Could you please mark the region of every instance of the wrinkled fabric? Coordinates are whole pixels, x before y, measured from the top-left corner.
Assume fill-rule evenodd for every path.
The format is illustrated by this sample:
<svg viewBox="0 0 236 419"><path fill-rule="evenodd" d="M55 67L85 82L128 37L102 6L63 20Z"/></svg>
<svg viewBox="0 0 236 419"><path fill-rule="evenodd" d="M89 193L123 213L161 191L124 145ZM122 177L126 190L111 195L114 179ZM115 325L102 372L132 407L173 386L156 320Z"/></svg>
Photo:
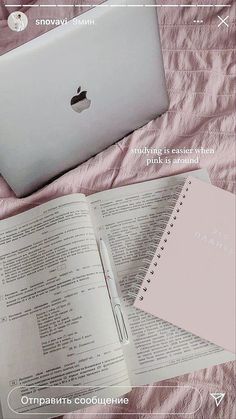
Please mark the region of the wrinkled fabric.
<svg viewBox="0 0 236 419"><path fill-rule="evenodd" d="M230 8L215 7L207 8L159 8L158 12L168 92L170 97L170 109L164 115L120 141L95 157L67 173L27 198L17 199L5 181L0 177L0 218L8 217L59 196L77 192L89 194L106 189L175 174L203 167L207 169L212 183L231 192L235 191L235 72L236 67L235 52L235 2L228 2ZM234 366L232 362L157 383L161 385L191 385L200 391L202 398L202 406L194 415L194 419L232 419L236 417L234 394ZM16 34L8 29L6 21L8 13L17 9L0 6L0 50L1 54L45 32L50 28L32 25L32 20L39 18L69 18L87 10L81 6L68 8L34 8L28 6L41 3L37 1L23 1L29 5L19 9L27 13L30 22L27 30ZM131 418L152 418L148 413L158 411L158 406L164 403L166 412L172 412L158 417L165 418L180 418L173 412L180 412L186 402L185 393L170 394L167 388L162 392L160 397L154 387L142 387L129 393L129 412L132 412L132 405L138 406L140 413ZM215 150L214 154L202 154L199 164L155 164L147 166L145 156L133 153L131 149L144 147L197 148L202 147ZM116 414L103 416L104 408L100 406L87 409L85 414L67 414L64 419L87 418L97 417L122 418L122 407L109 407L108 411ZM218 409L209 393L218 391L227 393ZM218 27L220 20L218 16L227 17L228 28L224 23ZM197 398L192 400L191 405L197 408L198 402ZM194 23L195 19L204 20L201 24ZM141 92L143 100L145 100L145 92ZM73 4L81 4L81 1L74 1ZM177 4L171 0L167 4ZM57 1L57 5L66 1Z"/></svg>

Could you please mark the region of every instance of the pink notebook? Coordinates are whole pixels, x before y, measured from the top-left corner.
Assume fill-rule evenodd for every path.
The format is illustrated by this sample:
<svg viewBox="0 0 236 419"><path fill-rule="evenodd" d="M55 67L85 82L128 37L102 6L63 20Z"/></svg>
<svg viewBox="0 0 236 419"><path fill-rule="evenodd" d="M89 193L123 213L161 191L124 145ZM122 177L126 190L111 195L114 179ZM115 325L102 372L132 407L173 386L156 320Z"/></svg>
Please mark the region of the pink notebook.
<svg viewBox="0 0 236 419"><path fill-rule="evenodd" d="M220 346L231 352L235 352L235 199L234 195L192 177L188 177L184 185L156 251L134 303L135 307L178 326Z"/></svg>

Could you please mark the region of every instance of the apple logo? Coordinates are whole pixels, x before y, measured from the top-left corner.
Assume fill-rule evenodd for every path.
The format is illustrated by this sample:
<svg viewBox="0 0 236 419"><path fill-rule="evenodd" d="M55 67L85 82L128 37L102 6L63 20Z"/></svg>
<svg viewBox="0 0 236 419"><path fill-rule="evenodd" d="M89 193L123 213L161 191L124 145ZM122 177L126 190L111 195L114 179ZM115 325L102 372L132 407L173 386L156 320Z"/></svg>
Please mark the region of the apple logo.
<svg viewBox="0 0 236 419"><path fill-rule="evenodd" d="M75 112L80 113L86 109L87 109L90 107L91 101L86 97L87 93L87 91L81 91L81 87L80 85L75 96L73 96L70 103L72 108Z"/></svg>

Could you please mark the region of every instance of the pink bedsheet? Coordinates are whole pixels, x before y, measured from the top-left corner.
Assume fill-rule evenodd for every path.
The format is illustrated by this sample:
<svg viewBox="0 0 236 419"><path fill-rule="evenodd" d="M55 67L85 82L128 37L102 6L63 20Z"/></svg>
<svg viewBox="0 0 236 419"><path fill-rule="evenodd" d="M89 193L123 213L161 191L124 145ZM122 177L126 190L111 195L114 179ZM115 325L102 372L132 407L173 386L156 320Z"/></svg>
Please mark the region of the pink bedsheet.
<svg viewBox="0 0 236 419"><path fill-rule="evenodd" d="M201 167L207 168L213 184L231 191L235 191L235 121L233 116L235 108L235 4L232 0L230 8L215 7L207 8L167 8L159 9L159 17L167 83L170 99L170 110L164 115L73 170L64 175L39 191L24 199L17 199L4 180L0 177L0 218L4 218L61 195L77 192L88 194L105 189L161 177ZM200 390L203 400L202 408L194 415L194 419L234 419L236 416L234 394L234 376L233 363L227 363L159 383L167 385L191 385ZM147 166L145 156L132 154L132 147L164 147L214 148L215 154L203 154L199 164L166 165L162 164ZM8 30L6 20L9 12L16 9L0 6L0 54L38 35L47 29L34 26L31 21L27 30L19 35ZM139 405L140 412L154 411L159 402L156 390L150 387L144 387L129 393L130 404ZM30 19L52 17L71 17L83 11L83 7L59 8L43 8L23 7ZM185 403L184 393L170 396L168 390L162 392L162 400L172 415L160 415L164 419L181 417L172 413L181 410ZM122 408L113 408L109 410L116 415L103 415L104 409L95 407L85 411L89 414L77 415L81 418L92 418L96 412L99 418L104 417L121 418ZM225 392L226 395L220 407L216 407L208 392ZM220 20L218 16L228 17L228 27L223 23L218 27ZM24 5L40 4L40 1L24 1ZM142 414L143 419L151 418L151 414ZM56 4L68 4L73 2L57 1ZM78 417L76 415L66 415L66 419ZM193 23L196 19L203 20L203 23ZM169 0L167 4L177 4L173 0ZM75 5L82 1L74 1Z"/></svg>

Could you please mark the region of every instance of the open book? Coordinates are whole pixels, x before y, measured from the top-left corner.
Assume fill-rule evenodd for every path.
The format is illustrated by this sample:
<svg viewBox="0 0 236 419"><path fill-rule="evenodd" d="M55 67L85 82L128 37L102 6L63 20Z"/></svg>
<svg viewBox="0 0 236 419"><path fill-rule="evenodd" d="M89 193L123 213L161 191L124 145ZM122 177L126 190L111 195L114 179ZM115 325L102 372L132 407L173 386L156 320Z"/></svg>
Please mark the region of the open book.
<svg viewBox="0 0 236 419"><path fill-rule="evenodd" d="M3 418L13 419L20 416L29 418L24 413L48 413L48 417L84 406L44 404L40 405L35 401L42 397L93 397L117 397L129 391L131 387L151 383L233 359L233 355L216 346L178 328L138 310L133 307L133 300L128 293L158 225L163 219L166 207L175 195L176 189L188 173L97 193L87 197L81 193L58 198L28 211L0 222L0 384ZM97 243L101 236L106 244L116 279L129 339L124 346L119 339L107 289ZM208 181L207 173L197 170L191 174Z"/></svg>

